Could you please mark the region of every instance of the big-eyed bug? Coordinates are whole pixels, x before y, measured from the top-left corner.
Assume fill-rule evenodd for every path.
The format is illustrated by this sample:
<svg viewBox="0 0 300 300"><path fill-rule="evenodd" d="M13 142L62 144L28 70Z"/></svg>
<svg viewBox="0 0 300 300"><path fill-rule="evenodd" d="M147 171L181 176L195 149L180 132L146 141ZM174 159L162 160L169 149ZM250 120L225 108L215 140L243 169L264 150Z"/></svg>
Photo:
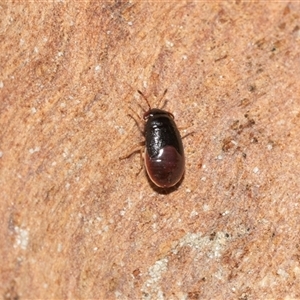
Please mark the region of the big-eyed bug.
<svg viewBox="0 0 300 300"><path fill-rule="evenodd" d="M149 108L144 114L143 118L145 122L144 130L145 142L144 164L148 175L152 182L157 186L161 188L170 188L177 184L181 179L185 170L185 159L183 146L181 137L174 120L173 114L164 110L156 108L151 108L148 100L141 91L138 91L140 95L144 98ZM161 99L161 101L167 91L166 89Z"/></svg>

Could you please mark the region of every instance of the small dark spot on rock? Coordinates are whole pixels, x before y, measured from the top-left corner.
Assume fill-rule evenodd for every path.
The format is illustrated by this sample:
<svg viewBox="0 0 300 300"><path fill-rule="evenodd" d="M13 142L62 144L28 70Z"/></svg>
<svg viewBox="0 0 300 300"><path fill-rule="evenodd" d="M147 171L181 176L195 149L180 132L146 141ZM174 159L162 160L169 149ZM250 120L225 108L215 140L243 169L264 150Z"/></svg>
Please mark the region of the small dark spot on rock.
<svg viewBox="0 0 300 300"><path fill-rule="evenodd" d="M255 137L253 137L251 141L253 143L258 143L258 139Z"/></svg>
<svg viewBox="0 0 300 300"><path fill-rule="evenodd" d="M299 27L300 26L296 25L293 30L293 34L294 33L299 31Z"/></svg>
<svg viewBox="0 0 300 300"><path fill-rule="evenodd" d="M200 299L200 291L194 291L192 292L188 292L188 298L186 299L196 300Z"/></svg>
<svg viewBox="0 0 300 300"><path fill-rule="evenodd" d="M284 8L283 15L286 15L290 13L290 9L288 5Z"/></svg>
<svg viewBox="0 0 300 300"><path fill-rule="evenodd" d="M214 233L211 233L209 238L211 241L214 240L215 236L216 236L216 232L212 232Z"/></svg>
<svg viewBox="0 0 300 300"><path fill-rule="evenodd" d="M20 298L16 290L16 284L15 280L13 280L10 282L10 286L6 292L4 293L3 298L5 300L19 300Z"/></svg>
<svg viewBox="0 0 300 300"><path fill-rule="evenodd" d="M279 26L279 29L284 30L286 26L286 23L280 23L282 24L279 24L278 28Z"/></svg>
<svg viewBox="0 0 300 300"><path fill-rule="evenodd" d="M253 127L251 126L255 125L255 123L254 119L249 119L247 125L246 123L246 127Z"/></svg>
<svg viewBox="0 0 300 300"><path fill-rule="evenodd" d="M250 85L249 84L248 89L250 92L254 92L256 90L256 86L254 85Z"/></svg>
<svg viewBox="0 0 300 300"><path fill-rule="evenodd" d="M224 138L223 141L222 150L225 152L227 152L235 146L233 139L230 137L226 137L228 138Z"/></svg>
<svg viewBox="0 0 300 300"><path fill-rule="evenodd" d="M239 120L235 120L230 127L230 129L235 130L237 130L239 126Z"/></svg>
<svg viewBox="0 0 300 300"><path fill-rule="evenodd" d="M248 295L244 293L237 299L242 300L248 300Z"/></svg>
<svg viewBox="0 0 300 300"><path fill-rule="evenodd" d="M256 41L255 45L259 48L261 49L263 45L264 45L266 41L265 42L265 38L263 38L261 39L257 41Z"/></svg>
<svg viewBox="0 0 300 300"><path fill-rule="evenodd" d="M135 278L141 277L140 276L141 273L139 269L135 269L132 273Z"/></svg>
<svg viewBox="0 0 300 300"><path fill-rule="evenodd" d="M243 98L240 103L240 106L245 107L249 105L250 103L250 102L249 98Z"/></svg>
<svg viewBox="0 0 300 300"><path fill-rule="evenodd" d="M222 60L227 58L227 55L225 55L219 58L215 59L215 62L218 62Z"/></svg>

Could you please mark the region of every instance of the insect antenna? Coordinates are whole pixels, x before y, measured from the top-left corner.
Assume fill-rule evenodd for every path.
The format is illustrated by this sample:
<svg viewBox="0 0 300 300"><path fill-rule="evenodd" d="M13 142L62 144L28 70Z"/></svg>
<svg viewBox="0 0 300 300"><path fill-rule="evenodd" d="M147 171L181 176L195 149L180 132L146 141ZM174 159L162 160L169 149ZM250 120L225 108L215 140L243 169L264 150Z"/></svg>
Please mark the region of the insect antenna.
<svg viewBox="0 0 300 300"><path fill-rule="evenodd" d="M167 92L167 90L166 88L158 103L157 107L160 107L160 109L163 109L166 105L168 101L166 99L165 101L163 105L164 106L160 106L162 101L165 96Z"/></svg>
<svg viewBox="0 0 300 300"><path fill-rule="evenodd" d="M151 109L151 107L149 102L146 96L139 90L138 91L138 92L143 98L146 102L149 108L150 111Z"/></svg>

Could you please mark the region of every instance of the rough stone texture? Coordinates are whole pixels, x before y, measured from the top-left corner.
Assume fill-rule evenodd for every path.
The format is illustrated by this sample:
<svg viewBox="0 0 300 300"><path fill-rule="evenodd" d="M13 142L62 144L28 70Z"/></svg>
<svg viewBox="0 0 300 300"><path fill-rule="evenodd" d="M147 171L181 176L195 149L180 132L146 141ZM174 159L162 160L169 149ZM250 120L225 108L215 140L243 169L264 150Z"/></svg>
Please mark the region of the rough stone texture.
<svg viewBox="0 0 300 300"><path fill-rule="evenodd" d="M26 3L2 2L0 6L0 190L0 246L0 296L4 299L212 299L300 299L299 235L300 223L300 128L300 4L295 2L252 3L241 1L206 3L198 1L159 2L115 2L61 1ZM140 168L139 154L119 162L119 157L129 153L143 138L135 122L127 116L133 109L139 116L147 106L136 90L142 90L154 106L167 87L167 109L173 113L183 135L195 132L184 139L187 163L185 177L178 189L165 193L155 190L143 172L136 176Z"/></svg>

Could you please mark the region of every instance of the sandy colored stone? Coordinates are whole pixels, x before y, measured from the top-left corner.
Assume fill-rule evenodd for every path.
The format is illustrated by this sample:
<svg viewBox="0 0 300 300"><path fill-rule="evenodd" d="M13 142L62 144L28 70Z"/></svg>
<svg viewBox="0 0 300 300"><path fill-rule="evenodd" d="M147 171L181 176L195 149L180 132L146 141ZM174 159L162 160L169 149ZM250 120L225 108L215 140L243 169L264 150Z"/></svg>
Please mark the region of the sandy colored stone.
<svg viewBox="0 0 300 300"><path fill-rule="evenodd" d="M299 237L300 221L300 146L300 56L300 4L295 2L185 2L116 2L61 1L18 4L4 1L0 6L0 190L0 258L0 297L6 300L43 299L300 299ZM140 166L139 154L120 161L143 138L135 123L128 115L133 110L140 116L147 107L137 90L143 91L153 106L167 87L167 109L173 113L183 135L193 132L184 139L186 162L185 178L177 189L165 194L154 188L143 171L137 176Z"/></svg>

